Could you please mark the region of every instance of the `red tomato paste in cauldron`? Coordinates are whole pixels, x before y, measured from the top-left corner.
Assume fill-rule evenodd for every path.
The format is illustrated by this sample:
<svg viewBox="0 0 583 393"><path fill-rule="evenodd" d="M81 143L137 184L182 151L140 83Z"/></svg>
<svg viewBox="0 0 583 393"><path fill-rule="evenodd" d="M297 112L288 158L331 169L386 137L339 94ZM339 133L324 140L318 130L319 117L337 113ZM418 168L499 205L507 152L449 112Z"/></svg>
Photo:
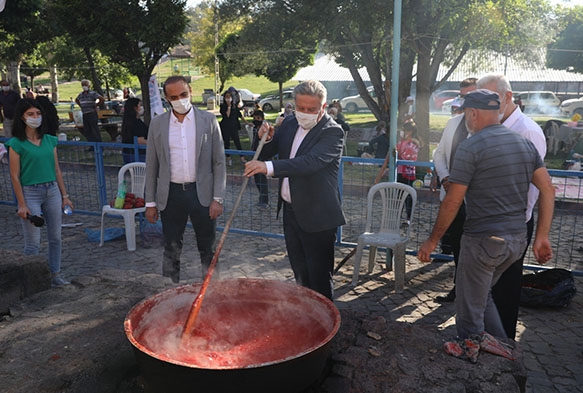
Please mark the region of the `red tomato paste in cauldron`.
<svg viewBox="0 0 583 393"><path fill-rule="evenodd" d="M126 332L133 344L143 351L163 361L191 367L210 369L233 369L257 367L284 361L310 352L327 343L337 332L340 323L339 312L330 301L317 293L297 285L268 280L239 279L214 282L210 285L192 332L182 340L182 330L192 304L201 285L178 287L154 296L135 306L126 319Z"/></svg>

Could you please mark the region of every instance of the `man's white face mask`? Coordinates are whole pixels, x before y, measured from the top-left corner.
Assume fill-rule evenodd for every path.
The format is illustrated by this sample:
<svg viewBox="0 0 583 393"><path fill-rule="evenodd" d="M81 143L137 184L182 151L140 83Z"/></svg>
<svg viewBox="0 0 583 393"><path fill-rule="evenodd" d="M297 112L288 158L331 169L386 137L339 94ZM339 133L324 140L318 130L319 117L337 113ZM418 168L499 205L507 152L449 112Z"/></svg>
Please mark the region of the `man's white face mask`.
<svg viewBox="0 0 583 393"><path fill-rule="evenodd" d="M500 100L500 107L498 115L498 120L501 124L502 122L502 118L503 120L505 112L507 105L507 99L505 98ZM502 104L503 102L504 104L504 105Z"/></svg>
<svg viewBox="0 0 583 393"><path fill-rule="evenodd" d="M320 110L319 112L315 114L311 114L295 111L296 118L299 124L304 130L308 131L312 129L317 123L319 119L318 118L320 114Z"/></svg>
<svg viewBox="0 0 583 393"><path fill-rule="evenodd" d="M174 110L175 111L180 114L184 114L188 113L192 106L190 99L190 95L189 97L173 101L170 102Z"/></svg>

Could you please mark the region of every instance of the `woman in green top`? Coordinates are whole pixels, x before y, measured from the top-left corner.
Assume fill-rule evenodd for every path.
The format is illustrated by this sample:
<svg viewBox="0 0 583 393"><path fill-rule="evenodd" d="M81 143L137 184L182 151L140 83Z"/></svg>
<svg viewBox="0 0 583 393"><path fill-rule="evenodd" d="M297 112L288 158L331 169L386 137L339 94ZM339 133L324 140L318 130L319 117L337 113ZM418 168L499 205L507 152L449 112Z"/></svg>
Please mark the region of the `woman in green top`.
<svg viewBox="0 0 583 393"><path fill-rule="evenodd" d="M73 206L65 187L58 161L57 148L57 137L45 133L46 125L43 124L41 107L35 99L22 99L16 104L13 128L13 137L5 143L10 148L9 155L11 180L18 205L18 215L21 219L24 238L24 255L38 255L41 241L41 229L28 220L32 216L43 216L47 226L49 267L52 275L51 280L51 286L70 284L60 275L61 259L61 236L62 210L65 205Z"/></svg>

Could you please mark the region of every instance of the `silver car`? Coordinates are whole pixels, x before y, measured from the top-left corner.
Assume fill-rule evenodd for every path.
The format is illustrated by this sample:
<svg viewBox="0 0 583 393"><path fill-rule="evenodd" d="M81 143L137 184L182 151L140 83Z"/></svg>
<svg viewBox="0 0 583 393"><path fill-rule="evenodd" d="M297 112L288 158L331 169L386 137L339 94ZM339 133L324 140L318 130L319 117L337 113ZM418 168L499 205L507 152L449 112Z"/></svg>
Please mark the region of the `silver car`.
<svg viewBox="0 0 583 393"><path fill-rule="evenodd" d="M270 95L260 100L259 103L260 108L265 112L277 111L281 110L280 103L280 99L279 95ZM283 106L290 102L293 104L294 103L293 90L286 90L282 92L283 102Z"/></svg>
<svg viewBox="0 0 583 393"><path fill-rule="evenodd" d="M345 97L340 100L340 104L344 111L352 113L357 112L362 109L369 109L363 99L360 95L351 96ZM372 86L367 88L372 98L376 101L376 94Z"/></svg>

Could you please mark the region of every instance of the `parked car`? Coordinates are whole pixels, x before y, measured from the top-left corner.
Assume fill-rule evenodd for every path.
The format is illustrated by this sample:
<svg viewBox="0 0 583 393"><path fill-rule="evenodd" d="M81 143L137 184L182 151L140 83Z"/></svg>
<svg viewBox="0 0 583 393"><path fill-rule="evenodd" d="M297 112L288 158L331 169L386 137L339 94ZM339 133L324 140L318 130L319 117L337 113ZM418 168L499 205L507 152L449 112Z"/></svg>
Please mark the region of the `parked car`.
<svg viewBox="0 0 583 393"><path fill-rule="evenodd" d="M277 111L281 110L280 103L280 99L279 95L269 95L259 101L259 106L264 112ZM282 92L283 102L284 107L288 102L294 103L293 90L286 90Z"/></svg>
<svg viewBox="0 0 583 393"><path fill-rule="evenodd" d="M109 99L115 101L122 101L124 100L123 91L119 89L110 89L104 91L104 97L105 99Z"/></svg>
<svg viewBox="0 0 583 393"><path fill-rule="evenodd" d="M453 99L459 95L459 90L440 90L442 91L437 91L433 93L431 97L431 101L432 109L437 110L442 110L443 103L447 100Z"/></svg>
<svg viewBox="0 0 583 393"><path fill-rule="evenodd" d="M463 101L463 100L459 95L454 98L443 101L441 109L442 112L451 114L452 112L452 107L458 108L462 105Z"/></svg>
<svg viewBox="0 0 583 393"><path fill-rule="evenodd" d="M553 92L549 91L528 91L524 92L513 93L515 103L517 100L521 101L524 108L524 112L551 113L555 113L558 112L561 102Z"/></svg>
<svg viewBox="0 0 583 393"><path fill-rule="evenodd" d="M344 111L352 113L357 112L362 109L369 109L363 98L359 95L345 97L340 100L340 103ZM367 88L367 89L372 98L376 100L376 94L373 87L371 86Z"/></svg>
<svg viewBox="0 0 583 393"><path fill-rule="evenodd" d="M254 104L259 100L261 95L260 94L252 93L250 90L246 89L238 89L240 97L244 104Z"/></svg>
<svg viewBox="0 0 583 393"><path fill-rule="evenodd" d="M562 102L560 106L560 110L561 114L571 117L575 114L579 114L583 119L583 97L575 99L568 99Z"/></svg>

